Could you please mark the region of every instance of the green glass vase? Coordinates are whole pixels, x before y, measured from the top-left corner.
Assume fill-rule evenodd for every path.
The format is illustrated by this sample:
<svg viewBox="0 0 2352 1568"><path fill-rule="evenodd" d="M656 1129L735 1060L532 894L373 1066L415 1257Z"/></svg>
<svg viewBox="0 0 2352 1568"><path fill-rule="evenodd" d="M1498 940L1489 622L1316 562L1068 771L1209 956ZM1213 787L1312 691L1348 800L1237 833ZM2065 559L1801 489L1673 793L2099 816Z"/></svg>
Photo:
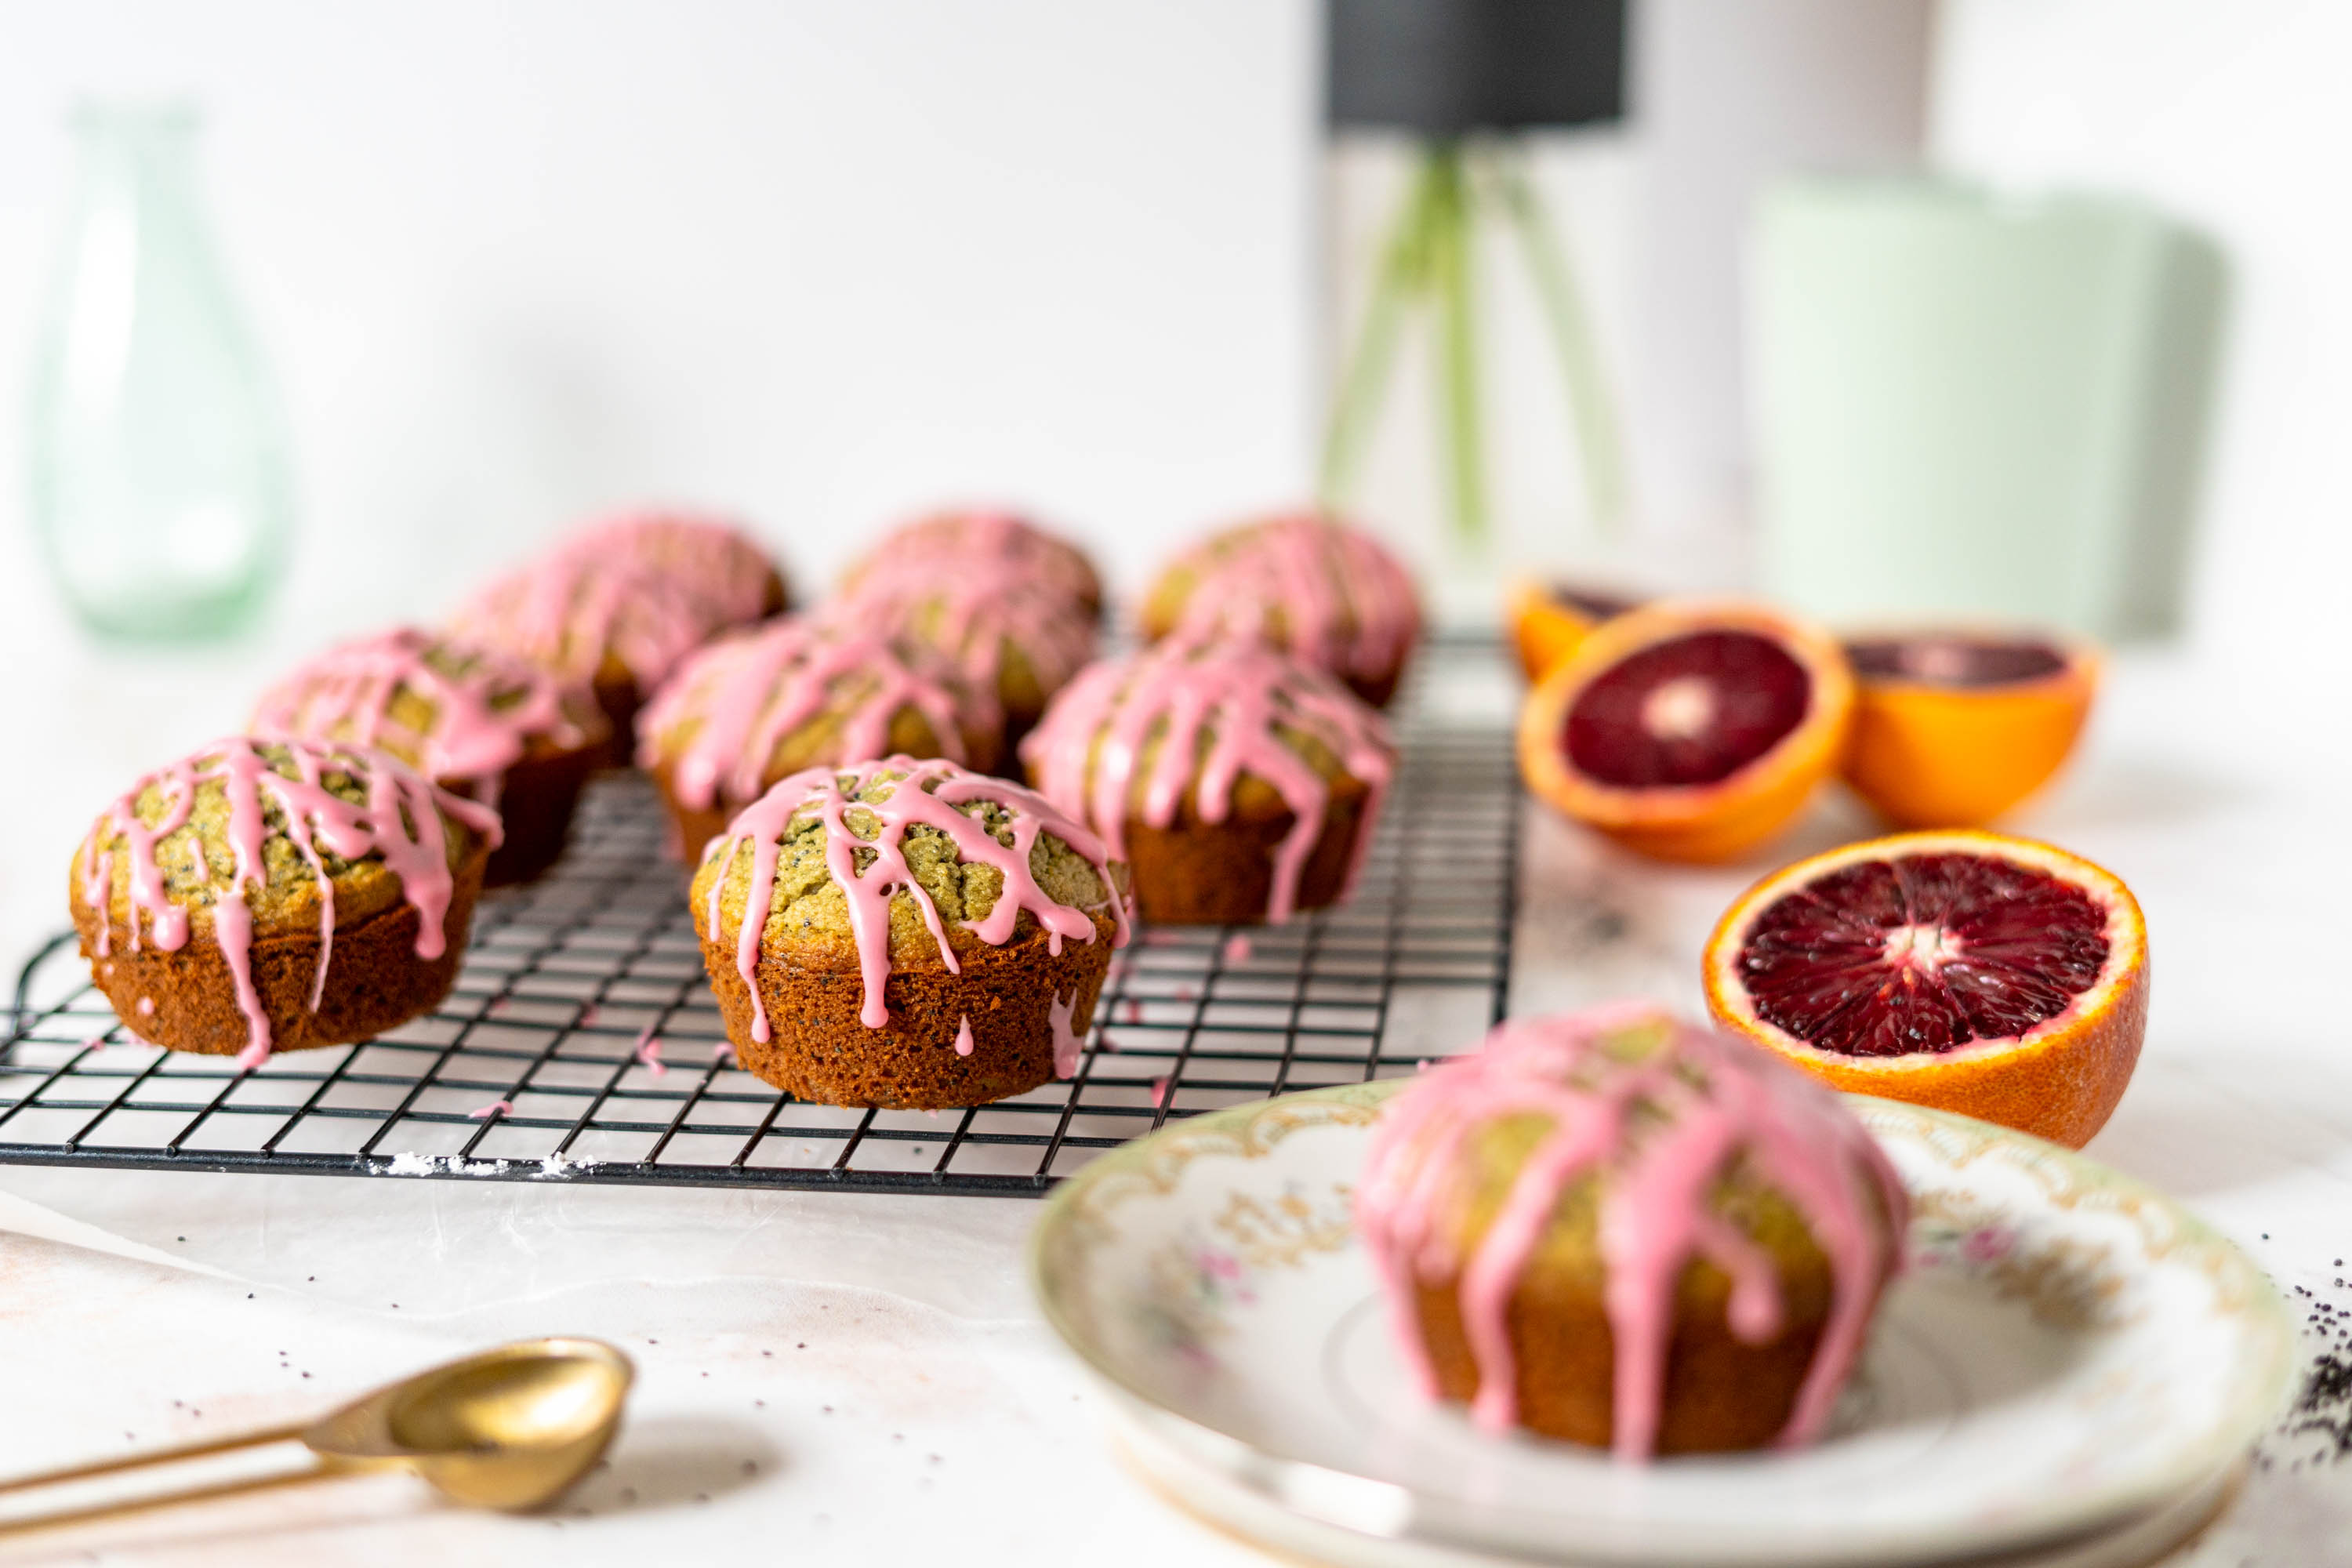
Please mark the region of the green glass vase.
<svg viewBox="0 0 2352 1568"><path fill-rule="evenodd" d="M67 603L93 632L121 640L191 640L227 636L253 622L282 573L290 528L290 489L281 418L262 356L238 310L205 217L195 183L195 114L184 107L85 107L72 118L79 163L63 251L36 343L27 441L30 516L45 559Z"/></svg>

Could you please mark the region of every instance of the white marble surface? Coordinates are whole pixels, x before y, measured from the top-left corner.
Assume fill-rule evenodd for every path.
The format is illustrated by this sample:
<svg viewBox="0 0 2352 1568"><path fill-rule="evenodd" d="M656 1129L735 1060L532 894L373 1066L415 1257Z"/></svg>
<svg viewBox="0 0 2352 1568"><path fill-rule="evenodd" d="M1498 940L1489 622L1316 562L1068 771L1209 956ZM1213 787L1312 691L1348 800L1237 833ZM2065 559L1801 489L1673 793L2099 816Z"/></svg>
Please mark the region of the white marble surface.
<svg viewBox="0 0 2352 1568"><path fill-rule="evenodd" d="M1029 1306L1020 1250L1034 1206L1024 1201L124 1173L0 1167L0 1409L40 1417L0 1421L0 1473L303 1413L402 1369L509 1336L577 1331L614 1338L639 1360L645 1381L612 1465L552 1518L510 1521L439 1508L416 1483L382 1478L276 1493L91 1530L0 1540L0 1560L156 1563L458 1561L643 1563L751 1551L808 1562L1243 1563L1265 1559L1160 1504L1099 1442L1088 1394ZM2344 740L2310 723L2262 677L2169 656L2123 661L2075 775L2021 825L2110 865L2140 892L2150 919L2156 993L2147 1055L2115 1121L2090 1152L2173 1192L2236 1237L2284 1284L2347 1301L2334 1258L2352 1253L2352 1033L2338 1001ZM157 664L87 656L66 643L9 684L14 734L39 736L38 765L0 770L0 937L11 953L60 923L64 855L79 825L136 770L230 724L273 648ZM1696 1007L1697 946L1730 895L1763 868L1666 871L1609 851L1532 810L1516 1002L1524 1010L1644 992ZM2352 1465L2294 1467L2309 1438L2281 1444L2235 1510L2180 1561L2201 1567L2352 1563ZM1864 826L1850 804L1828 796L1780 855L1831 842Z"/></svg>

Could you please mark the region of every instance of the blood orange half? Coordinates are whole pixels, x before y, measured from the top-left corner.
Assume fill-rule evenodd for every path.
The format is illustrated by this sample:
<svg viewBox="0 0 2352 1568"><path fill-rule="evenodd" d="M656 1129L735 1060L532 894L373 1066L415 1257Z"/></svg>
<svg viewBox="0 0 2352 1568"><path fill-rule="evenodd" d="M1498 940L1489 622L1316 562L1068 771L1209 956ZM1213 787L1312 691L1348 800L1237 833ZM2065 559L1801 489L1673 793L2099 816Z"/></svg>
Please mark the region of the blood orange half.
<svg viewBox="0 0 2352 1568"><path fill-rule="evenodd" d="M1716 1019L1841 1089L1969 1114L2079 1148L2105 1123L2128 1082L2145 1036L2148 977L2146 929L2137 901L2121 880L2091 862L2044 844L1974 830L1902 834L1858 843L1799 862L1752 887L1721 919L1705 950L1703 984Z"/></svg>
<svg viewBox="0 0 2352 1568"><path fill-rule="evenodd" d="M1762 605L1737 601L1663 601L1615 617L1597 628L1530 692L1522 711L1518 742L1522 775L1531 791L1565 814L1643 853L1676 861L1714 862L1736 858L1780 830L1803 805L1840 756L1852 701L1852 683L1839 645L1823 632Z"/></svg>
<svg viewBox="0 0 2352 1568"><path fill-rule="evenodd" d="M2075 744L2095 693L2099 660L2089 647L2052 635L1949 630L1850 638L1845 647L1858 684L1854 721L1842 770L1850 786L1891 823L1908 827L1979 826L2008 812L2042 786L2062 766Z"/></svg>
<svg viewBox="0 0 2352 1568"><path fill-rule="evenodd" d="M1522 580L1512 586L1507 597L1507 616L1522 668L1530 682L1538 681L1570 657L1591 631L1605 622L1639 606L1640 600L1631 595L1597 587L1551 581Z"/></svg>

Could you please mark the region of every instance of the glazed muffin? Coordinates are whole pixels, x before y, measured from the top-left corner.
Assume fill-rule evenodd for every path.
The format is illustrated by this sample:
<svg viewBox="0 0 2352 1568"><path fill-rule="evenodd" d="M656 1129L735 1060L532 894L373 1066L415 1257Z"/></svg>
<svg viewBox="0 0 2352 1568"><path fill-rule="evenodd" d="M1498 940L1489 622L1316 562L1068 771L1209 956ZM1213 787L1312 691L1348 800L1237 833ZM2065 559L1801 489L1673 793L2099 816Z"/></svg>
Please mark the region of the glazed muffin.
<svg viewBox="0 0 2352 1568"><path fill-rule="evenodd" d="M408 627L340 644L300 667L263 696L251 721L256 735L289 735L383 750L415 767L445 788L499 811L505 837L488 859L484 884L492 888L530 880L560 857L581 788L607 749L610 730L601 710L583 690L566 691L547 673L521 660Z"/></svg>
<svg viewBox="0 0 2352 1568"><path fill-rule="evenodd" d="M1074 605L1087 620L1099 619L1104 597L1100 578L1090 560L1072 543L1012 513L982 508L939 512L893 530L843 573L839 584L844 595L855 592L878 568L908 561L984 563L1024 579L1038 589Z"/></svg>
<svg viewBox="0 0 2352 1568"><path fill-rule="evenodd" d="M690 857L779 780L810 767L838 765L890 753L942 758L985 771L997 763L1002 723L992 697L967 685L954 668L926 647L832 621L790 618L719 640L690 658L639 715L637 764L652 774L677 826L680 847Z"/></svg>
<svg viewBox="0 0 2352 1568"><path fill-rule="evenodd" d="M1002 716L1001 749L1009 753L1039 721L1051 699L1095 656L1097 641L1097 618L1002 555L909 557L877 563L862 574L857 586L824 611L826 620L930 648L959 669L969 687L992 695Z"/></svg>
<svg viewBox="0 0 2352 1568"><path fill-rule="evenodd" d="M1908 1205L1895 1174L1864 1129L1833 1093L1757 1048L1641 1003L1586 1014L1506 1022L1479 1052L1430 1068L1386 1105L1356 1197L1357 1227L1381 1275L1406 1360L1428 1395L1466 1405L1475 1424L1493 1433L1517 1426L1632 1458L1805 1443L1819 1436L1859 1354L1882 1291L1900 1266Z"/></svg>
<svg viewBox="0 0 2352 1568"><path fill-rule="evenodd" d="M236 1056L248 1068L278 1050L360 1042L434 1008L453 985L488 857L500 840L499 818L488 806L452 795L385 752L302 739L220 741L142 779L102 813L73 858L69 908L96 984L133 1034L175 1051Z"/></svg>
<svg viewBox="0 0 2352 1568"><path fill-rule="evenodd" d="M1264 637L1305 662L1338 677L1376 708L1390 702L1421 629L1421 612L1412 580L1400 562L1369 535L1319 514L1296 514L1268 519L1219 533L1169 563L1150 586L1139 609L1140 629L1151 640L1171 636Z"/></svg>
<svg viewBox="0 0 2352 1568"><path fill-rule="evenodd" d="M567 686L587 687L607 716L614 740L614 762L625 762L636 710L688 655L719 633L753 624L786 607L788 589L774 561L742 531L722 522L671 514L650 513L621 517L581 530L533 561L492 581L459 608L451 627L467 640L530 661Z"/></svg>
<svg viewBox="0 0 2352 1568"><path fill-rule="evenodd" d="M1119 868L1096 837L1027 789L940 761L896 756L840 770L815 767L781 781L709 845L689 892L705 962L739 1063L801 1100L902 1110L982 1105L1076 1073L1113 949L1128 939Z"/></svg>
<svg viewBox="0 0 2352 1568"><path fill-rule="evenodd" d="M1381 714L1328 676L1256 641L1194 642L1178 637L1129 658L1091 666L1058 697L1022 750L1033 783L1044 795L1103 837L1111 854L1130 863L1138 912L1160 923L1283 923L1296 911L1327 907L1347 894L1368 849L1397 757Z"/></svg>
<svg viewBox="0 0 2352 1568"><path fill-rule="evenodd" d="M789 608L789 587L775 559L742 528L718 519L677 512L646 511L619 516L587 527L572 535L560 548L576 553L614 556L643 571L674 581L711 607L721 628L749 626Z"/></svg>

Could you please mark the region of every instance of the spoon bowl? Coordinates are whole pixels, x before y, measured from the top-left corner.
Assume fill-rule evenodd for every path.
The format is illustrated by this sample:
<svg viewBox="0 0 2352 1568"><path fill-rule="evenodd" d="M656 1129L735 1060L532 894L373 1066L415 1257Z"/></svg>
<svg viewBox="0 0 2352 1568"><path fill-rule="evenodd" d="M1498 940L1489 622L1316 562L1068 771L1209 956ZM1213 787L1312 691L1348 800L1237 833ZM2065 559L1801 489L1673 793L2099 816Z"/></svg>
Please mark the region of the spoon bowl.
<svg viewBox="0 0 2352 1568"><path fill-rule="evenodd" d="M420 1373L355 1401L303 1430L300 1441L331 1462L353 1466L409 1465L442 1493L468 1505L509 1510L529 1510L552 1500L597 1463L614 1434L633 1377L633 1366L619 1350L593 1339L551 1338L516 1342Z"/></svg>

